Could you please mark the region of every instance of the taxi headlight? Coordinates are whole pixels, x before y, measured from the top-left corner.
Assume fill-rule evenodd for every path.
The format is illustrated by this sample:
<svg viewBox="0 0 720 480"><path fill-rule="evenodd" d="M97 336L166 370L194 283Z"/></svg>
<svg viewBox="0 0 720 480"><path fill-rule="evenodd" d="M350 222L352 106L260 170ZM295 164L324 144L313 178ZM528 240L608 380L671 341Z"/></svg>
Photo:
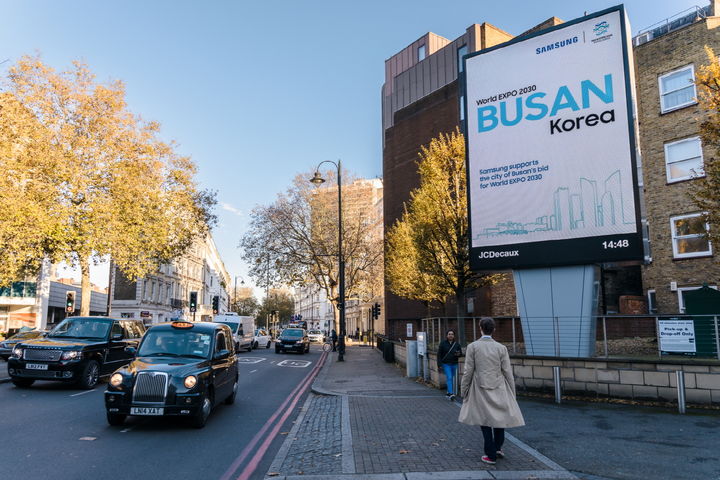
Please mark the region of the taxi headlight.
<svg viewBox="0 0 720 480"><path fill-rule="evenodd" d="M15 358L22 358L23 353L23 349L21 347L17 346L13 349L12 354Z"/></svg>
<svg viewBox="0 0 720 480"><path fill-rule="evenodd" d="M117 387L122 384L124 379L122 374L118 373L116 373L111 376L110 380L110 384L115 387Z"/></svg>
<svg viewBox="0 0 720 480"><path fill-rule="evenodd" d="M61 358L63 360L69 360L79 358L82 356L82 352L78 351L66 351L62 353Z"/></svg>
<svg viewBox="0 0 720 480"><path fill-rule="evenodd" d="M184 378L184 386L189 389L193 388L197 383L197 379L195 375L190 375Z"/></svg>

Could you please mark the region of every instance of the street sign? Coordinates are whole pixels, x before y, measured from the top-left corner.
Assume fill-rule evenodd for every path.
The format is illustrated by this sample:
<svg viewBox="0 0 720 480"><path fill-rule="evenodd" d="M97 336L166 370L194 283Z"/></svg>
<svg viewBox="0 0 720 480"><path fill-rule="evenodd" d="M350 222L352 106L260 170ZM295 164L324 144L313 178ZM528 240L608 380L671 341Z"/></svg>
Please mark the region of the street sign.
<svg viewBox="0 0 720 480"><path fill-rule="evenodd" d="M413 336L413 324L411 323L407 323L406 326L406 335L409 339L410 338Z"/></svg>
<svg viewBox="0 0 720 480"><path fill-rule="evenodd" d="M426 332L417 332L417 346L418 352L417 352L419 356L426 356L427 352L427 347Z"/></svg>
<svg viewBox="0 0 720 480"><path fill-rule="evenodd" d="M693 320L658 320L658 334L660 342L660 350L664 353L677 353L692 354L696 353L695 332L694 324Z"/></svg>

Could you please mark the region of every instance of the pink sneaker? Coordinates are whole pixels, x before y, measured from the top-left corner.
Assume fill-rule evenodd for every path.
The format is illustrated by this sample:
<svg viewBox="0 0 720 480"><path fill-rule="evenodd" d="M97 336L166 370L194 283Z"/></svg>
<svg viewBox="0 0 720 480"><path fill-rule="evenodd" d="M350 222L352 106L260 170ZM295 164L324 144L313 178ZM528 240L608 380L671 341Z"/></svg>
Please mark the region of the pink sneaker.
<svg viewBox="0 0 720 480"><path fill-rule="evenodd" d="M490 459L488 456L485 455L481 457L481 461L488 464L493 465L497 464L496 463L496 461Z"/></svg>

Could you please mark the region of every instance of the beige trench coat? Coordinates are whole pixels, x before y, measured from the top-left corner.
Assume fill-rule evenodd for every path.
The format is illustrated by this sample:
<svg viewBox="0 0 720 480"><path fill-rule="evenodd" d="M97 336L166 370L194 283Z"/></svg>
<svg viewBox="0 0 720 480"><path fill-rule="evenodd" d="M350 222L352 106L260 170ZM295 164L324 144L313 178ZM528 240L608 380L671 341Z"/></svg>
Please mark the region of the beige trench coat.
<svg viewBox="0 0 720 480"><path fill-rule="evenodd" d="M465 424L487 426L495 428L507 428L523 426L524 420L515 397L515 384L508 352L506 347L490 338L482 338L467 346L464 371L461 386L461 392L463 399L463 403L459 416L459 421Z"/></svg>

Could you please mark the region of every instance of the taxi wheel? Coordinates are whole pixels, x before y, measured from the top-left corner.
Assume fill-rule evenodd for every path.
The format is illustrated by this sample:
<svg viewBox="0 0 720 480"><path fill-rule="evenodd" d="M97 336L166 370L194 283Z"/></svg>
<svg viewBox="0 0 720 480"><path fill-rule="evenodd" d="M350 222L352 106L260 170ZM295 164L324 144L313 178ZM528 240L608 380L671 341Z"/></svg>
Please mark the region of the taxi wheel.
<svg viewBox="0 0 720 480"><path fill-rule="evenodd" d="M253 349L257 349L258 347L258 343L256 340L253 345Z"/></svg>
<svg viewBox="0 0 720 480"><path fill-rule="evenodd" d="M13 377L12 382L16 387L22 388L26 388L30 387L34 383L33 379L18 378L14 378Z"/></svg>
<svg viewBox="0 0 720 480"><path fill-rule="evenodd" d="M94 360L90 360L82 371L79 379L77 383L78 386L83 389L92 389L97 385L99 377L99 366L98 362Z"/></svg>
<svg viewBox="0 0 720 480"><path fill-rule="evenodd" d="M212 402L209 396L205 395L202 399L201 407L192 419L192 426L196 428L203 428L205 425L210 414L212 407Z"/></svg>
<svg viewBox="0 0 720 480"><path fill-rule="evenodd" d="M123 425L125 421L127 416L124 414L116 414L107 412L107 420L109 425L114 426L121 426Z"/></svg>
<svg viewBox="0 0 720 480"><path fill-rule="evenodd" d="M234 383L233 388L231 395L226 398L224 402L227 405L232 405L235 401L237 391L238 387L238 383L237 378Z"/></svg>
<svg viewBox="0 0 720 480"><path fill-rule="evenodd" d="M271 345L271 341L268 340L266 344L266 348L269 349Z"/></svg>

